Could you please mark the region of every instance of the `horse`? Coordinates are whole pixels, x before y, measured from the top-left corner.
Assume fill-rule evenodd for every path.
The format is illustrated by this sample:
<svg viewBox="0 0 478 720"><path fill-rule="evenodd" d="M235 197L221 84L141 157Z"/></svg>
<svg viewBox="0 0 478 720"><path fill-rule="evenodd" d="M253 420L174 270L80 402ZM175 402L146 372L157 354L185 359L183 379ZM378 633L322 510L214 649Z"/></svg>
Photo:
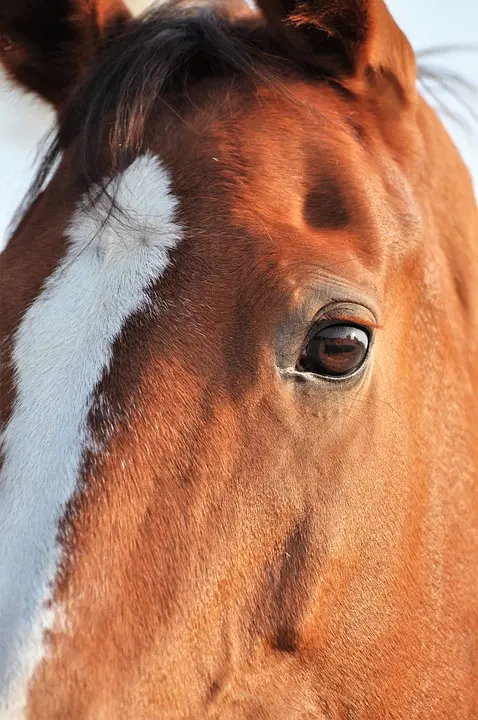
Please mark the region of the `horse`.
<svg viewBox="0 0 478 720"><path fill-rule="evenodd" d="M418 91L415 53L382 0L260 0L255 11L236 3L195 4L176 0L133 19L120 0L0 0L0 58L12 82L48 101L56 111L57 130L1 260L0 717L41 719L380 720L478 718L478 235L476 206L469 174L437 115Z"/></svg>

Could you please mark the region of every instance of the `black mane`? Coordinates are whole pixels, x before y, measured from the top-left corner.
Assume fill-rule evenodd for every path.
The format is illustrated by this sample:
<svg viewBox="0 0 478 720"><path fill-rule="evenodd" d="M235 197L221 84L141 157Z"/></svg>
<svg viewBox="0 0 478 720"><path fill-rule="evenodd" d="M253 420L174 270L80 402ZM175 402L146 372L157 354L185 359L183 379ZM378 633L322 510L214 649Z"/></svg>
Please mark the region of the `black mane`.
<svg viewBox="0 0 478 720"><path fill-rule="evenodd" d="M174 0L128 23L125 28L107 40L83 83L76 89L60 121L58 131L48 147L39 172L29 193L29 203L37 196L63 150L75 142L75 172L84 192L101 181L98 169L100 155L104 153L105 141L109 146L109 162L112 173L128 164L140 151L149 115L158 97L164 98L170 108L184 103L185 94L190 87L207 78L240 76L256 83L270 81L278 65L292 69L292 65L257 20L230 23L220 18L208 8L184 8Z"/></svg>

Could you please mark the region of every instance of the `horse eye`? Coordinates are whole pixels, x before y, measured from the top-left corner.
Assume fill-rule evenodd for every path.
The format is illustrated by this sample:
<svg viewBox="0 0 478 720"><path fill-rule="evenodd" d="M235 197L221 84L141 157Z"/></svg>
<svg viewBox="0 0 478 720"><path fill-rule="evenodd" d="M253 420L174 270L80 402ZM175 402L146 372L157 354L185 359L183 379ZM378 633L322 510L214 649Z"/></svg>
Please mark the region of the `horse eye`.
<svg viewBox="0 0 478 720"><path fill-rule="evenodd" d="M330 325L320 330L312 336L302 353L296 370L336 378L344 377L351 374L362 366L367 355L370 343L370 336L362 327L345 325Z"/></svg>

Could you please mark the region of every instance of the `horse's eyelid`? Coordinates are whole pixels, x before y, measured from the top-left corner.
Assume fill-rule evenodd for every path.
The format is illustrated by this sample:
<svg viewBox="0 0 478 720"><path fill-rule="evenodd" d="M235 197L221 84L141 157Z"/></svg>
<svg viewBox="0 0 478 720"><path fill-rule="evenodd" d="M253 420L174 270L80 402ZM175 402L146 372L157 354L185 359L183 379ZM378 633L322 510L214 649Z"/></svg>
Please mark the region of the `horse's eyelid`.
<svg viewBox="0 0 478 720"><path fill-rule="evenodd" d="M371 330L382 329L383 326L377 323L362 317L338 316L328 318L326 317L320 319L323 320L330 320L331 326L334 322L342 324L346 324L362 326L366 328Z"/></svg>

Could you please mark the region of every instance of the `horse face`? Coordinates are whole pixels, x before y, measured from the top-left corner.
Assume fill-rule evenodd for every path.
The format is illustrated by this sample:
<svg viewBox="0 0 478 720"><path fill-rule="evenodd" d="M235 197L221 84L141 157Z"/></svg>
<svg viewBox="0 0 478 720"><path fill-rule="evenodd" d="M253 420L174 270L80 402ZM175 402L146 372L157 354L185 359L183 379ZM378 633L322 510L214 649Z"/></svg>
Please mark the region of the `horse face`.
<svg viewBox="0 0 478 720"><path fill-rule="evenodd" d="M262 3L263 19L245 17L223 27L213 18L164 11L146 20L117 27L118 12L95 12L88 54L72 75L47 92L39 75L29 74L28 85L56 102L60 120L61 166L30 209L2 256L2 271L12 279L1 320L4 345L2 548L5 572L1 590L4 707L27 708L33 717L87 716L100 710L108 717L338 717L377 718L429 712L432 702L437 717L466 716L475 694L472 655L452 639L476 633L476 460L475 422L477 297L476 212L466 172L437 118L416 93L413 54L381 3ZM17 63L9 71L22 79Z"/></svg>

